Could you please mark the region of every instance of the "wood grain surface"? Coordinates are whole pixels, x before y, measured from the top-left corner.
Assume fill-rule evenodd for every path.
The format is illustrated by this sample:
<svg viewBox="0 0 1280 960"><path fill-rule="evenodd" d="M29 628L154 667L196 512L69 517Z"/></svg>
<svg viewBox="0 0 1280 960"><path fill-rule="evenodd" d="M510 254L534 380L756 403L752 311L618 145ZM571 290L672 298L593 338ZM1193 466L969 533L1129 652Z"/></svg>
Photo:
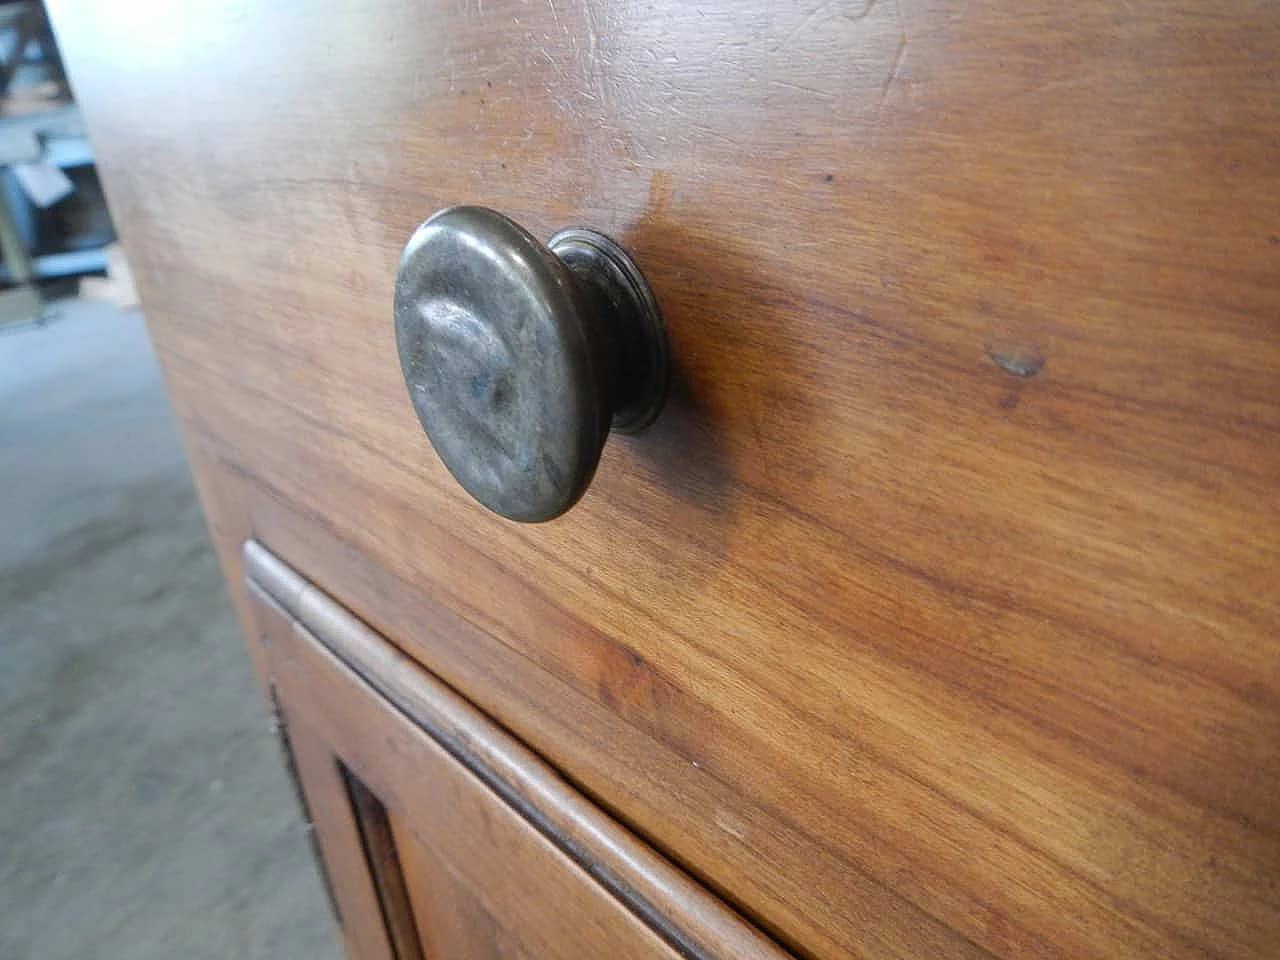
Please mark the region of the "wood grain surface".
<svg viewBox="0 0 1280 960"><path fill-rule="evenodd" d="M338 2L306 9L262 0L174 5L56 0L53 16L232 584L240 583L239 545L252 534L546 757L587 794L803 956L820 957L1271 957L1280 949L1280 443L1280 7L1259 3L839 2ZM591 492L559 522L524 528L488 516L457 489L421 434L400 380L391 327L391 288L400 246L423 217L456 201L491 205L543 236L573 223L606 230L636 255L665 309L679 381L669 409L646 435L610 440Z"/></svg>
<svg viewBox="0 0 1280 960"><path fill-rule="evenodd" d="M285 712L330 749L329 765L346 773L341 795L356 824L362 848L361 870L371 876L382 909L371 912L392 931L394 960L469 960L487 956L547 960L612 957L622 960L706 960L742 956L783 958L773 949L737 953L718 943L703 949L696 939L667 943L646 919L612 896L588 872L404 713L341 661L337 652L269 603L259 603L258 611L272 682ZM433 684L418 668L401 660L391 681L419 702L430 702ZM598 841L577 847L578 858L594 858L607 871L617 858ZM329 616L330 638L338 644L360 625ZM304 789L318 782L309 763L303 775ZM354 903L356 909L343 914L370 914L366 904ZM483 741L487 733L473 725L469 735Z"/></svg>
<svg viewBox="0 0 1280 960"><path fill-rule="evenodd" d="M245 544L244 565L263 644L275 651L268 669L274 691L286 670L279 657L299 646L324 648L308 656L323 676L293 689L325 710L364 698L385 701L385 707L360 707L379 716L398 711L499 799L681 952L682 956L707 960L783 960L776 946L574 791L553 769L471 705L256 542ZM346 732L340 737L353 764L364 766L381 762L364 756L386 746L386 737L355 737ZM407 829L426 832L426 826L410 819ZM321 696L317 687L333 688L332 696Z"/></svg>

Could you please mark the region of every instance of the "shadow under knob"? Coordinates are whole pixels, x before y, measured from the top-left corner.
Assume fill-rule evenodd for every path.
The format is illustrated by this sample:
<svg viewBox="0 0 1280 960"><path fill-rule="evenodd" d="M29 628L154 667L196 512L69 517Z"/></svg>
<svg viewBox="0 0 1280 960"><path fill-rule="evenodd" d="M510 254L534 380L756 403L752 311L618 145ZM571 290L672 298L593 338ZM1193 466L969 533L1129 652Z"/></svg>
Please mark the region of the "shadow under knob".
<svg viewBox="0 0 1280 960"><path fill-rule="evenodd" d="M655 420L665 399L668 379L667 341L659 309L644 277L625 251L604 235L578 227L559 232L545 247L518 224L488 208L461 205L438 212L417 229L402 253L396 282L394 316L400 364L415 411L435 450L457 481L484 506L509 519L528 522L551 520L576 503L592 480L609 429L634 433Z"/></svg>

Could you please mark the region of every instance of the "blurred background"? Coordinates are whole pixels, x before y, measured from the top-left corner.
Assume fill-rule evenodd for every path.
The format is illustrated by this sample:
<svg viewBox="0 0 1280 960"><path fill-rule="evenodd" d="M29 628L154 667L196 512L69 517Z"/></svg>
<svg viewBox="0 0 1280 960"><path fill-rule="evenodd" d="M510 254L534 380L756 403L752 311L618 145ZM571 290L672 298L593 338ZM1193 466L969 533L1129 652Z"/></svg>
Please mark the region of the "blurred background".
<svg viewBox="0 0 1280 960"><path fill-rule="evenodd" d="M338 957L340 941L269 717L262 705L202 519L125 260L116 240L87 139L40 3L0 3L0 509L0 852L0 958Z"/></svg>

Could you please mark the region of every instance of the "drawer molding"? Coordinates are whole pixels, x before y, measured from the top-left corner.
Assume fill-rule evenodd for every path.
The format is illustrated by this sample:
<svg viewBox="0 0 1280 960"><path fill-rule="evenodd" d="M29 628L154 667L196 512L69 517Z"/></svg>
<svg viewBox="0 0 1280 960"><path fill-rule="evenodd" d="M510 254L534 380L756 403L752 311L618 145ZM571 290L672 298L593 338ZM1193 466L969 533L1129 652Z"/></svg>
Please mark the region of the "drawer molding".
<svg viewBox="0 0 1280 960"><path fill-rule="evenodd" d="M682 955L691 958L754 958L776 960L789 956L750 923L577 792L556 770L480 711L352 615L261 544L250 539L243 548L245 576L250 588L265 595L371 688L422 729L538 831Z"/></svg>

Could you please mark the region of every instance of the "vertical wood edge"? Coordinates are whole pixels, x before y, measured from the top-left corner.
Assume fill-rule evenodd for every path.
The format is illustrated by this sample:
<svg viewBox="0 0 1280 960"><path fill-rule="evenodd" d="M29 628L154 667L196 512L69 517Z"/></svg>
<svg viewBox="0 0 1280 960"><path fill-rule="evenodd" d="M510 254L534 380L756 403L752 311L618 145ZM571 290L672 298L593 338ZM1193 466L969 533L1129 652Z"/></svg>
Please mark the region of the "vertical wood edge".
<svg viewBox="0 0 1280 960"><path fill-rule="evenodd" d="M287 719L279 702L275 686L268 686L269 708L271 712L273 729L282 754L284 768L294 794L295 800L303 822L308 843L329 907L340 932L345 930L346 922L339 904L328 865L323 855L314 816L303 785Z"/></svg>
<svg viewBox="0 0 1280 960"><path fill-rule="evenodd" d="M380 800L347 768L343 766L343 775L355 820L363 845L393 951L397 960L416 960L424 956L387 810Z"/></svg>

